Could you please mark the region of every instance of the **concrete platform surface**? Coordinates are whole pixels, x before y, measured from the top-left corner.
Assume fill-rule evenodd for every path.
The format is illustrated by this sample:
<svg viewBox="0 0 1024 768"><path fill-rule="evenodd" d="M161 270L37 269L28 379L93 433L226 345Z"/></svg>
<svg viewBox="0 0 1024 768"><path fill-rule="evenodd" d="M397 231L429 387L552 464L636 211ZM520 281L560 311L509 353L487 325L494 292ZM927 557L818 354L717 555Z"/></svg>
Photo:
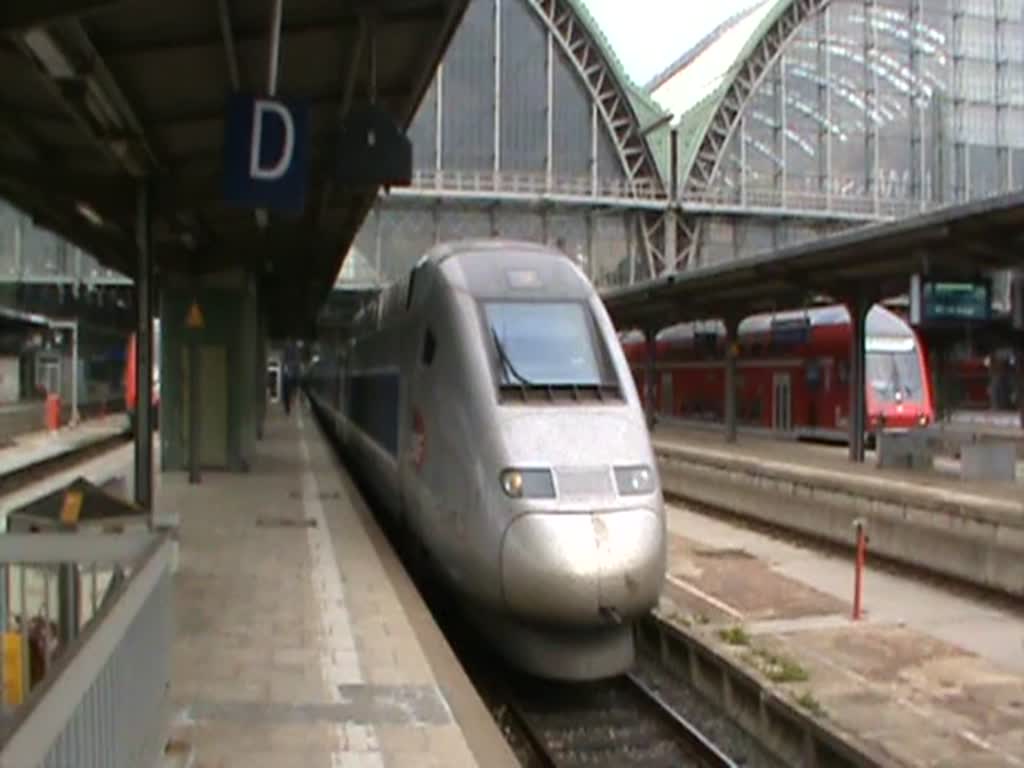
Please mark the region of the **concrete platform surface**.
<svg viewBox="0 0 1024 768"><path fill-rule="evenodd" d="M453 657L347 475L340 467L304 402L287 417L273 409L249 474L204 473L200 486L189 485L185 474L163 474L157 509L180 514L180 568L176 578L177 637L175 642L172 696L177 713L176 738L192 744L196 768L255 767L347 768L351 766L440 767L516 765L510 749Z"/></svg>
<svg viewBox="0 0 1024 768"><path fill-rule="evenodd" d="M127 431L129 425L127 414L119 413L85 420L73 427L65 427L55 432L46 431L29 433L15 438L10 445L0 449L0 476L19 471L33 465L80 449L90 444Z"/></svg>
<svg viewBox="0 0 1024 768"><path fill-rule="evenodd" d="M668 506L668 523L671 539L668 586L659 612L693 631L783 693L827 727L852 737L896 766L928 767L979 766L1024 766L1024 612L985 604L958 594L868 566L864 583L865 619L852 622L853 564L849 558L828 555L675 505Z"/></svg>
<svg viewBox="0 0 1024 768"><path fill-rule="evenodd" d="M849 461L846 447L741 434L736 444L726 444L723 435L716 431L689 428L665 422L656 425L650 434L655 448L671 450L674 446L698 447L703 450L737 458L753 460L772 465L795 467L805 471L883 485L896 493L901 489L913 492L923 489L971 504L972 499L980 502L1008 503L1013 510L1024 512L1024 488L1021 483L964 481L940 469L925 471L876 468L870 459L860 465Z"/></svg>

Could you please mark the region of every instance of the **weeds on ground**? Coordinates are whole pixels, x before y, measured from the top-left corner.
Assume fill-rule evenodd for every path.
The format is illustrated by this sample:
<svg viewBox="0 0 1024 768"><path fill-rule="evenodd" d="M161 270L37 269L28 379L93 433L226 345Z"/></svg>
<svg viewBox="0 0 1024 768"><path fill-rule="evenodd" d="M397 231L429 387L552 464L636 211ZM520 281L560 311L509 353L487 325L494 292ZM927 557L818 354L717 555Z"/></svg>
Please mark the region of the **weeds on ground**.
<svg viewBox="0 0 1024 768"><path fill-rule="evenodd" d="M824 708L811 693L810 691L806 691L794 698L798 705L806 710L811 714L817 717L823 717L826 715Z"/></svg>
<svg viewBox="0 0 1024 768"><path fill-rule="evenodd" d="M785 683L804 682L809 679L809 674L799 663L785 656L775 654L759 649L754 649L748 656L751 664L756 667L774 683Z"/></svg>
<svg viewBox="0 0 1024 768"><path fill-rule="evenodd" d="M733 645L749 646L750 642L750 636L741 625L720 630L718 634L721 639L728 644Z"/></svg>

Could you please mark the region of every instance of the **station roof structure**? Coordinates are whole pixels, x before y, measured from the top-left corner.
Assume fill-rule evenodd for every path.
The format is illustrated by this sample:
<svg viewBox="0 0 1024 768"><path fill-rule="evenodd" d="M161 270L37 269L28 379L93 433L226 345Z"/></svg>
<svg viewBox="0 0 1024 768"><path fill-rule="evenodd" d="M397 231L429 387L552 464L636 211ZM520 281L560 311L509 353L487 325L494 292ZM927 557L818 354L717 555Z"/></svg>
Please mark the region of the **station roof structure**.
<svg viewBox="0 0 1024 768"><path fill-rule="evenodd" d="M908 290L910 276L916 273L951 278L978 278L987 270L1024 266L1024 192L1020 191L929 212L899 221L865 226L761 255L668 275L636 285L601 293L606 307L618 329L658 329L682 322L776 310L851 299L853 291L865 291L873 301Z"/></svg>
<svg viewBox="0 0 1024 768"><path fill-rule="evenodd" d="M681 179L686 178L711 127L714 116L720 109L736 78L768 31L784 13L792 10L793 0L764 0L749 7L722 23L648 84L647 89L655 103L672 115L672 123L678 134L678 172Z"/></svg>
<svg viewBox="0 0 1024 768"><path fill-rule="evenodd" d="M151 180L154 259L161 272L207 272L242 267L262 276L272 334L306 328L331 288L346 251L377 194L377 188L337 189L332 181L333 156L341 121L352 107L373 103L391 113L403 129L408 126L469 0L284 0L276 95L309 103L310 173L304 211L297 215L256 215L253 210L227 205L222 198L226 97L231 92L267 93L272 4L216 0L6 0L0 5L0 194L30 214L36 222L92 253L105 265L133 277L136 270L136 217L140 179Z"/></svg>
<svg viewBox="0 0 1024 768"><path fill-rule="evenodd" d="M0 331L7 330L21 330L33 328L48 328L50 325L50 319L41 315L21 311L10 307L0 306Z"/></svg>
<svg viewBox="0 0 1024 768"><path fill-rule="evenodd" d="M670 124L671 115L652 96L648 88L632 80L599 23L590 11L586 0L564 0L579 22L586 30L597 47L599 54L610 70L613 78L621 87L635 116L640 134L646 137L663 178L667 177L668 170L667 131L657 130Z"/></svg>

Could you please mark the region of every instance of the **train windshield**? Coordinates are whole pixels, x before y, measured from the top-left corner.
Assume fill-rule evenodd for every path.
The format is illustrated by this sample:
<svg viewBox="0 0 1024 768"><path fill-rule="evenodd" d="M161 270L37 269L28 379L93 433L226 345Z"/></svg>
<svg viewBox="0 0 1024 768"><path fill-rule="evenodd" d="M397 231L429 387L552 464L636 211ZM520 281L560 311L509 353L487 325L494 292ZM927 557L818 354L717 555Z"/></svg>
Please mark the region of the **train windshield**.
<svg viewBox="0 0 1024 768"><path fill-rule="evenodd" d="M501 385L553 387L554 386L601 387L615 384L606 352L602 346L586 305L579 302L485 302L486 319L498 357Z"/></svg>
<svg viewBox="0 0 1024 768"><path fill-rule="evenodd" d="M869 352L866 356L866 365L867 381L876 398L884 402L921 401L923 397L923 389L920 364L916 351L902 351L898 352Z"/></svg>

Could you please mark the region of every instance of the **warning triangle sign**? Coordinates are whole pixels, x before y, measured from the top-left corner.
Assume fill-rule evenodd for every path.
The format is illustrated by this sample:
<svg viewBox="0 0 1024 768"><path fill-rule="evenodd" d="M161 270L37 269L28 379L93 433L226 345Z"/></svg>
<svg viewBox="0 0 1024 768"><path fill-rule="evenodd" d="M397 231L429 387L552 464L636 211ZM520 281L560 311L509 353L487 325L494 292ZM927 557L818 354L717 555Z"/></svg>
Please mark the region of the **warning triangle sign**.
<svg viewBox="0 0 1024 768"><path fill-rule="evenodd" d="M193 301L188 311L186 318L186 327L190 329L200 329L204 327L204 318L198 302Z"/></svg>

